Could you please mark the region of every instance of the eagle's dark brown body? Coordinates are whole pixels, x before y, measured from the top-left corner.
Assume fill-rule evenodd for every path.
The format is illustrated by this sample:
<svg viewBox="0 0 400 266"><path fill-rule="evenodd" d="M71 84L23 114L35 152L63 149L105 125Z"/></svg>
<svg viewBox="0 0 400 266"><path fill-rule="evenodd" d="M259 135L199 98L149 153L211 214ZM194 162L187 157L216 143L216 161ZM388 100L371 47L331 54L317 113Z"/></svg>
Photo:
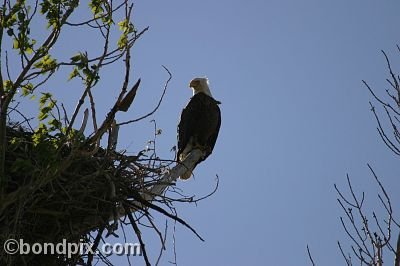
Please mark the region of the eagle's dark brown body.
<svg viewBox="0 0 400 266"><path fill-rule="evenodd" d="M197 162L195 166L207 158L212 152L216 142L221 124L221 115L219 105L220 103L213 98L202 92L199 92L192 97L187 105L182 112L180 122L178 126L178 151L177 158L179 162L183 161L186 156L194 149L199 149L203 151L205 155ZM193 169L189 170L187 175L180 177L183 179L189 178Z"/></svg>

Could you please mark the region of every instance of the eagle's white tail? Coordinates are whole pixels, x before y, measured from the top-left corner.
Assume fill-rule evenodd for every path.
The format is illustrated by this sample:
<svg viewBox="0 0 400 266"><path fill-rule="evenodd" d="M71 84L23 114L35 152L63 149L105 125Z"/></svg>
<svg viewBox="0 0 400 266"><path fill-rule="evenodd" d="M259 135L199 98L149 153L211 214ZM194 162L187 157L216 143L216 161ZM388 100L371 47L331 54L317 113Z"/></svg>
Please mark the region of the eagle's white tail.
<svg viewBox="0 0 400 266"><path fill-rule="evenodd" d="M193 150L184 158L185 159L179 162L182 164L182 170L181 170L183 173L180 172L180 177L178 177L182 180L186 180L189 179L192 175L192 173L200 160L204 157L205 152L197 148Z"/></svg>

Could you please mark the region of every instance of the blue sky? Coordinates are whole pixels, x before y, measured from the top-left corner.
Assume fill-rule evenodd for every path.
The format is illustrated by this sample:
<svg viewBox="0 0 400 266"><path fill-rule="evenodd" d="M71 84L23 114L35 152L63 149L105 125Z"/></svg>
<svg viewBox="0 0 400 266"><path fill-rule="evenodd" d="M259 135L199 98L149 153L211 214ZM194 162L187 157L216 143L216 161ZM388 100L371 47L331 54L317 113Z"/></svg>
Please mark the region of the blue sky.
<svg viewBox="0 0 400 266"><path fill-rule="evenodd" d="M296 0L256 1L152 1L136 0L134 11L134 21L137 28L151 27L135 46L133 56L133 79L142 77L142 83L132 111L117 118L121 121L137 117L150 111L156 104L168 75L160 65L166 65L173 75L167 94L158 112L146 121L121 129L119 147L134 153L143 148L152 133L151 119L155 119L163 132L158 141L159 154L171 159L170 148L176 144L176 127L181 110L192 95L187 83L195 76L208 76L214 97L222 102L222 126L214 153L195 170L195 179L177 184L186 194L202 196L213 190L216 173L220 179L219 189L213 196L195 205L177 205L179 215L190 223L207 241L201 242L190 231L177 224L175 234L178 265L310 265L305 246L310 246L314 259L319 265L339 265L344 263L336 244L339 239L347 248L349 241L340 224L339 216L343 215L337 202L333 184L337 184L345 190L346 173L350 175L358 192L365 191L367 196L368 215L378 208L377 187L365 164L370 163L380 176L394 202L399 202L396 160L379 138L369 104L371 97L360 80L364 79L378 91L385 92L387 74L385 61L381 49L392 55L394 66L400 61L395 46L399 41L398 28L400 3L394 0L381 2L370 0L338 1ZM106 113L117 92L112 88L120 86L121 69L110 67L102 84L95 92L99 119ZM66 31L63 36L65 41L55 50L58 56L68 58L81 47L97 46L88 32L74 33ZM56 97L72 109L78 98L79 84L60 79L53 82ZM159 246L156 235L148 231L144 236L150 253L154 257L158 256ZM173 259L171 230L161 266ZM127 259L115 257L112 261L123 265ZM134 265L141 265L141 258L134 258ZM158 219L161 228L166 221ZM393 205L398 214L400 209Z"/></svg>
<svg viewBox="0 0 400 266"><path fill-rule="evenodd" d="M385 62L380 50L395 54L395 46L398 42L399 2L353 1L249 1L166 1L162 2L138 1L136 5L136 25L150 25L150 30L137 46L137 70L150 87L157 87L165 78L156 79L157 71L162 75L161 63L167 65L175 76L168 96L156 118L165 133L162 138L167 144L175 136L174 118L191 94L184 87L193 76L205 75L209 77L214 97L221 101L223 121L219 138L213 155L196 170L196 179L181 185L184 189L199 194L209 191L216 173L220 178L220 186L217 194L196 206L182 206L179 210L180 215L188 219L205 237L206 243L199 242L188 230L177 230L178 263L182 265L310 265L305 251L308 243L317 263L325 265L344 264L335 241L349 242L340 224L339 216L343 215L337 203L333 183L345 188L345 174L349 173L359 192L366 190L371 208L377 207L377 188L365 164L372 164L393 196L393 202L399 201L393 188L398 186L394 158L378 138L376 127L368 102L371 98L360 80L364 79L378 89L387 88L384 80L387 76Z"/></svg>

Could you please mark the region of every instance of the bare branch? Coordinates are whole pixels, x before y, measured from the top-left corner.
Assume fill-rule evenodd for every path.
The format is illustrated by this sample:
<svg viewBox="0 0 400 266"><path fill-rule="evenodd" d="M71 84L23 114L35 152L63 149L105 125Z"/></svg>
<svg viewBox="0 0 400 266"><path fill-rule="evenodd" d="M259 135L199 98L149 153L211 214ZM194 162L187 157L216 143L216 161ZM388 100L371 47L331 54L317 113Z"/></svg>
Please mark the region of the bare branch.
<svg viewBox="0 0 400 266"><path fill-rule="evenodd" d="M172 79L172 75L170 71L164 66L162 66L167 72L169 75L169 77L165 84L163 92L160 98L158 103L154 109L149 113L143 116L136 119L135 119L120 123L117 125L123 125L131 123L137 122L146 118L150 116L156 112L160 106L165 94L168 87L168 85L171 79Z"/></svg>
<svg viewBox="0 0 400 266"><path fill-rule="evenodd" d="M312 257L311 253L309 249L309 247L307 244L307 250L308 256L310 260L312 266L315 266L315 264Z"/></svg>

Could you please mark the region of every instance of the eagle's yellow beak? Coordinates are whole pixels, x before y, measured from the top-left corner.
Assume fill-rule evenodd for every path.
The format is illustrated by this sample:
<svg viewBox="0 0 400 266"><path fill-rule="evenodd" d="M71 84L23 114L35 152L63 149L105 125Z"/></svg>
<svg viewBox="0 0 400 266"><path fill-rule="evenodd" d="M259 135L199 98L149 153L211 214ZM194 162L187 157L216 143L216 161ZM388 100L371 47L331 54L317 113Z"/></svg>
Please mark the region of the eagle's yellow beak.
<svg viewBox="0 0 400 266"><path fill-rule="evenodd" d="M200 82L199 80L192 80L189 85L190 88L195 88L199 86Z"/></svg>

